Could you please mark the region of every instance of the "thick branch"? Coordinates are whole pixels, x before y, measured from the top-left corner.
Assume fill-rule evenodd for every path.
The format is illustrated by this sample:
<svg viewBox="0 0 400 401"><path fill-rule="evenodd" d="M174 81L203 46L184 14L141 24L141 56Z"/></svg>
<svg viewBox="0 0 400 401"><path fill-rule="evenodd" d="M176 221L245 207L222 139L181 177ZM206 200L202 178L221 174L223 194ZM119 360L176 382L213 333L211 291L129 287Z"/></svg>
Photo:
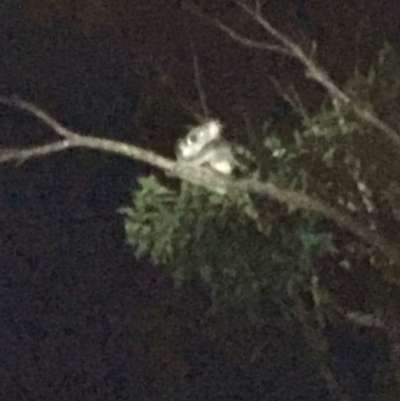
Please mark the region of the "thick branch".
<svg viewBox="0 0 400 401"><path fill-rule="evenodd" d="M0 162L23 161L33 157L42 156L73 147L83 147L113 153L146 163L162 169L168 174L215 191L219 188L230 188L248 192L267 195L281 203L288 205L289 209L298 209L322 215L342 228L347 230L371 245L377 248L394 263L400 267L400 250L376 232L369 229L369 227L359 222L350 215L334 208L301 192L279 188L268 182L261 182L254 179L232 180L216 174L206 168L180 168L176 162L165 158L153 152L125 143L102 138L81 135L70 130L63 126L48 114L32 104L15 98L8 98L0 97L0 102L12 105L24 110L28 111L49 126L64 139L53 143L31 148L15 149L5 149L0 152ZM400 277L389 277L390 280L400 283Z"/></svg>
<svg viewBox="0 0 400 401"><path fill-rule="evenodd" d="M23 161L32 157L42 156L69 148L74 147L84 147L108 152L117 154L153 165L167 171L173 170L176 163L152 152L144 149L139 148L133 145L107 139L81 135L70 130L62 125L56 120L48 114L33 104L14 97L10 98L0 97L0 103L8 104L29 112L34 115L55 131L58 135L65 138L65 140L51 144L28 148L20 149L3 149L0 153L0 162L17 161Z"/></svg>
<svg viewBox="0 0 400 401"><path fill-rule="evenodd" d="M329 220L334 222L340 227L350 232L367 243L377 248L395 265L400 266L400 248L395 244L393 244L377 232L370 229L367 225L360 222L346 212L335 208L318 199L313 198L305 193L289 189L282 189L269 182L262 182L251 180L243 180L236 183L234 186L243 190L260 194L266 194L281 203L288 205L289 209L294 210L299 209L323 216ZM400 284L400 277L394 277L392 273L387 272L389 279Z"/></svg>

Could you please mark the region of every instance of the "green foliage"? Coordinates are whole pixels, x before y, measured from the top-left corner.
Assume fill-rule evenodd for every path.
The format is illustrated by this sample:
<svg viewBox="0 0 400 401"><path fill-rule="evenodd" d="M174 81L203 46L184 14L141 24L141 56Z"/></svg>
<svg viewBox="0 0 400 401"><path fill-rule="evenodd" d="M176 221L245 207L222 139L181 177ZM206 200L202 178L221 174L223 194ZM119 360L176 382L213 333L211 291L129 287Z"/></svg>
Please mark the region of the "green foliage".
<svg viewBox="0 0 400 401"><path fill-rule="evenodd" d="M380 51L376 62L370 66L369 70L365 73L356 68L352 79L347 82L346 91L351 95L355 96L364 103L372 104L376 106L382 101L387 102L391 99L397 99L400 91L400 54L390 45L387 42Z"/></svg>
<svg viewBox="0 0 400 401"><path fill-rule="evenodd" d="M162 263L169 267L177 285L194 278L200 278L209 285L214 294L236 304L244 304L243 300L257 302L276 291L288 290L288 286L297 283L306 285L312 275L312 255L332 251L336 245L332 227L327 229L320 217L299 212L265 217L265 206L270 201L240 193L235 193L222 196L183 182L179 192L162 185L153 177L141 179L139 189L134 192L132 205L122 210L126 217L127 241L136 248L138 256L148 255L154 263ZM269 135L264 141L267 169L266 179L283 188L288 187L303 191L347 213L371 213L380 204L388 204L396 215L400 209L400 191L396 185L400 169L399 160L381 133L369 127L356 116L351 105L333 105L327 102L315 115L309 115L305 107L301 109L302 123L292 134L291 140L283 141L276 135ZM374 98L379 93L380 103L385 95L388 101L398 96L400 87L400 63L394 51L386 46L380 54L377 62L366 75L357 70L354 77L345 86L356 104L370 110L380 109ZM356 258L359 262L364 256L371 260L372 253L368 246L353 245L353 249L364 249ZM339 251L342 262L351 267L353 255L349 255L344 244Z"/></svg>
<svg viewBox="0 0 400 401"><path fill-rule="evenodd" d="M356 69L354 75L345 85L344 89L352 99L352 104L332 104L329 98L317 113L309 114L306 107L300 107L297 111L302 118L301 126L293 131L291 139L284 142L276 135L269 136L264 142L271 155L271 161L269 165L269 179L277 184L307 191L335 207L344 206L353 211L363 211L370 212L373 207L390 199L392 210L399 210L400 198L392 190L388 195L388 188L394 188L400 180L400 165L397 151L385 134L363 121L354 113L353 104L372 112L394 128L398 126L400 87L400 56L390 45L385 45L379 54L376 62L364 73Z"/></svg>
<svg viewBox="0 0 400 401"><path fill-rule="evenodd" d="M317 233L303 227L298 216L293 216L283 224L277 222L269 224L261 229L250 197L237 195L227 196L218 195L186 183L182 183L181 192L176 192L161 185L153 176L140 180L141 187L133 193L133 206L121 210L126 216L126 230L128 242L137 248L137 256L148 255L156 263L162 263L170 266L176 284L180 285L187 280L200 277L212 290L219 297L237 304L243 301L256 302L262 297L282 287L292 273L302 268L299 257L304 252L314 252L320 249L324 243Z"/></svg>

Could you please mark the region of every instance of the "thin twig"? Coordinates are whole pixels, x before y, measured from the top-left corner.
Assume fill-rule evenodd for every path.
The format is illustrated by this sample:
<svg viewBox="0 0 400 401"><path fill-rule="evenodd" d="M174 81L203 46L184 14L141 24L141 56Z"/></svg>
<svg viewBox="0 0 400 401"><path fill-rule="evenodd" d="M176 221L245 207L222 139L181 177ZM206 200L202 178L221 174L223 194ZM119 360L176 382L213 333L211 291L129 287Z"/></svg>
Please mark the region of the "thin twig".
<svg viewBox="0 0 400 401"><path fill-rule="evenodd" d="M190 105L190 102L181 95L177 89L175 83L171 77L171 76L166 73L160 66L156 66L155 68L158 73L161 77L162 83L164 85L172 92L178 104L200 124L204 122L203 116L198 113L192 105Z"/></svg>
<svg viewBox="0 0 400 401"><path fill-rule="evenodd" d="M209 110L207 106L206 95L204 90L202 86L200 69L199 67L198 58L194 45L194 43L189 26L186 26L187 32L188 30L188 35L190 40L190 44L193 57L193 61L195 80L195 85L200 98L200 102L205 118L209 117Z"/></svg>
<svg viewBox="0 0 400 401"><path fill-rule="evenodd" d="M351 106L358 117L367 122L385 134L389 140L395 144L398 152L400 152L400 136L398 132L389 126L371 112L365 109L358 107L347 94L340 89L329 76L327 72L313 60L313 54L307 55L300 46L288 37L272 26L266 18L261 15L261 11L256 7L255 11L240 1L236 0L236 4L240 7L247 13L262 27L273 37L279 41L283 45L273 45L263 42L257 42L243 36L238 33L224 24L218 19L205 14L196 6L185 3L184 7L194 14L206 20L216 26L222 31L226 33L235 41L247 47L260 49L274 52L297 58L304 66L306 70L306 77L315 81L325 88L331 97L334 103L340 102Z"/></svg>
<svg viewBox="0 0 400 401"><path fill-rule="evenodd" d="M70 140L75 139L75 134L63 126L57 121L48 114L38 107L31 103L25 101L21 99L16 96L8 97L0 96L0 103L10 105L29 112L34 115L40 120L41 120L47 125L55 131L58 135Z"/></svg>
<svg viewBox="0 0 400 401"><path fill-rule="evenodd" d="M267 19L260 14L257 10L253 10L241 1L235 0L236 3L273 37L283 44L286 49L303 64L306 69L306 77L316 81L327 90L334 101L338 101L351 106L356 114L363 120L367 122L385 134L396 146L400 153L400 136L398 132L390 127L371 112L365 109L358 107L347 94L340 89L329 76L327 72L313 60L311 55L307 55L299 45L271 25ZM221 25L219 29L224 30Z"/></svg>
<svg viewBox="0 0 400 401"><path fill-rule="evenodd" d="M20 163L32 158L44 156L48 154L59 152L74 147L68 140L62 140L64 141L59 141L46 145L22 149L17 149L9 148L5 150L0 150L0 163L3 163L13 161L17 161Z"/></svg>
<svg viewBox="0 0 400 401"><path fill-rule="evenodd" d="M259 42L246 37L238 33L231 28L224 24L218 19L205 14L201 12L200 8L192 4L184 3L183 8L204 19L216 26L221 30L229 35L233 39L239 43L247 47L252 48L271 51L293 57L293 54L289 50L282 46L278 45L269 44L264 42Z"/></svg>

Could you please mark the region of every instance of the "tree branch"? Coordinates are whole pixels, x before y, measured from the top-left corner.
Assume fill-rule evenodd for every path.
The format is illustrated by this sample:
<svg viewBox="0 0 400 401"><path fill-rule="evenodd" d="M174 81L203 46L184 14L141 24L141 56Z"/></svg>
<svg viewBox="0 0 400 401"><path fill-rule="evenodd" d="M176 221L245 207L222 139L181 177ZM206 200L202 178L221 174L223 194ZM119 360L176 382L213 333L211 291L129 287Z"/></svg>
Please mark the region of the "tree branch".
<svg viewBox="0 0 400 401"><path fill-rule="evenodd" d="M185 9L218 27L221 30L227 34L235 41L247 47L252 48L271 51L287 55L288 56L294 56L291 51L280 45L269 44L264 42L259 42L246 37L238 33L234 30L221 22L219 19L215 18L203 13L199 7L189 3L183 3L183 9Z"/></svg>
<svg viewBox="0 0 400 401"><path fill-rule="evenodd" d="M286 204L290 210L301 210L324 216L328 220L332 221L338 226L346 230L367 243L380 250L389 260L393 265L400 266L400 249L396 244L392 243L375 231L371 230L369 226L360 222L347 212L335 208L318 199L313 198L305 193L289 189L282 189L269 182L262 182L251 179L252 180L240 180L235 183L235 187L250 192L267 195L281 203ZM386 270L385 275L388 280L400 284L400 271L394 272Z"/></svg>
<svg viewBox="0 0 400 401"><path fill-rule="evenodd" d="M263 17L259 11L250 9L247 5L238 0L234 1L262 27L271 35L279 41L303 64L306 69L306 77L316 81L327 90L332 99L351 106L359 118L370 124L385 134L389 140L393 142L396 146L397 151L400 152L400 136L398 132L390 127L371 112L363 108L358 107L346 93L341 90L329 76L325 70L314 61L312 57L307 55L299 45L273 27L265 17Z"/></svg>
<svg viewBox="0 0 400 401"><path fill-rule="evenodd" d="M108 152L117 154L153 165L166 171L172 171L176 163L152 152L144 149L139 148L133 145L107 139L89 136L84 136L70 130L62 125L47 113L31 103L22 100L16 97L9 98L0 96L0 103L7 104L29 112L54 130L56 134L66 139L49 145L42 145L35 147L20 149L3 149L0 153L0 162L19 161L24 161L29 158L34 157L41 156L74 147L84 147Z"/></svg>
<svg viewBox="0 0 400 401"><path fill-rule="evenodd" d="M235 41L247 47L271 51L286 55L297 59L305 68L305 73L306 77L315 81L325 88L333 101L343 104L350 105L358 117L362 120L370 124L377 129L385 134L390 141L395 144L398 152L400 152L400 134L381 120L371 112L356 105L349 96L338 87L325 70L314 61L312 55L307 55L301 46L285 35L273 26L261 13L260 7L256 7L254 10L239 0L235 0L236 4L240 7L249 15L271 36L278 41L282 45L273 45L263 42L256 42L241 35L231 28L222 23L219 19L211 17L202 13L200 9L193 5L185 4L185 9L215 25L222 31L226 33Z"/></svg>
<svg viewBox="0 0 400 401"><path fill-rule="evenodd" d="M341 211L330 206L301 192L280 188L269 182L262 182L255 179L249 179L233 180L217 174L210 169L186 166L182 168L177 162L163 157L153 152L122 142L107 139L81 135L66 128L48 114L33 104L14 97L8 98L0 96L0 103L11 105L31 113L55 131L63 140L35 147L18 149L3 149L0 153L0 162L16 161L21 162L35 157L42 156L74 147L88 148L116 154L146 163L165 171L167 175L176 177L217 192L221 188L225 188L266 195L288 206L290 210L298 209L320 215L334 222L340 227L350 232L381 251L394 264L400 267L400 251L396 245L392 244L378 233L369 229L367 225L361 223L346 212ZM387 271L388 279L394 282L400 283L400 276Z"/></svg>
<svg viewBox="0 0 400 401"><path fill-rule="evenodd" d="M71 143L67 140L59 141L47 145L43 145L35 147L21 149L17 149L9 148L4 150L0 150L0 163L3 163L11 161L17 161L21 163L31 158L43 156L65 150L72 147Z"/></svg>

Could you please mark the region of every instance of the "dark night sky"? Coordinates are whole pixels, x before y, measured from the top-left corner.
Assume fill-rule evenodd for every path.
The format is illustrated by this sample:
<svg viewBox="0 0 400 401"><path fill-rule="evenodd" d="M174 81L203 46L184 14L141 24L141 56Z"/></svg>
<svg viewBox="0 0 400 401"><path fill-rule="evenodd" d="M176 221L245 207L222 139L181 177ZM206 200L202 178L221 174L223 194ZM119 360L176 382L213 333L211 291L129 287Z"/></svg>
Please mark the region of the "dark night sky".
<svg viewBox="0 0 400 401"><path fill-rule="evenodd" d="M47 395L56 399L71 399L77 394L85 400L127 399L238 400L325 400L324 393L311 371L289 383L286 375L296 363L295 357L281 356L281 365L276 361L265 367L264 374L237 365L225 356L213 354L200 339L186 349L192 356L189 378L178 386L173 398L166 396L170 375L164 383L151 372L142 349L143 313L154 304L167 309L169 299L174 297L170 281L155 267L146 262L137 263L124 243L123 220L115 211L128 199L136 177L148 171L146 167L115 157L77 150L27 162L20 166L0 166L0 278L0 394L5 399L33 399ZM134 142L136 138L135 108L139 99L141 84L135 58L114 39L109 36L90 38L69 31L67 27L42 28L17 16L9 17L2 15L0 22L1 47L0 88L1 95L16 94L27 100L37 101L68 127L81 131L96 130L109 137ZM31 117L17 110L0 107L0 141L7 145L23 143L30 144L53 139L52 133ZM348 343L353 351L360 345L361 354L370 353L374 358L380 353L372 349L371 342L361 340L354 346L352 338ZM372 375L371 365L367 363L366 374ZM346 349L346 339L340 345Z"/></svg>

